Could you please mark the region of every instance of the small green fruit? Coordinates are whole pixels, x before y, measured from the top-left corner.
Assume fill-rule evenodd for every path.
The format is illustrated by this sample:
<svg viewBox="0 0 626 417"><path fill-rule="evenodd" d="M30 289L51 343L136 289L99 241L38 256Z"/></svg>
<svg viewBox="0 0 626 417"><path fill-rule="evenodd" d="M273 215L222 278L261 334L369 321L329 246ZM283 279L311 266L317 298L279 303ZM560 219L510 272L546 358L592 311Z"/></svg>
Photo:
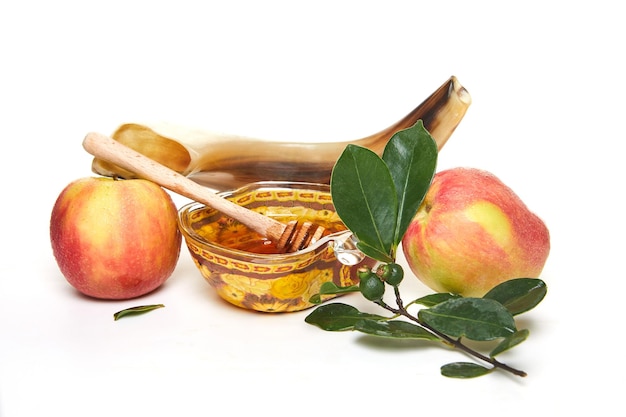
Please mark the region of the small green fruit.
<svg viewBox="0 0 626 417"><path fill-rule="evenodd" d="M361 274L363 275L360 279L359 288L363 296L367 299L371 301L376 301L382 299L385 291L385 285L383 281L374 273L370 271L370 274Z"/></svg>
<svg viewBox="0 0 626 417"><path fill-rule="evenodd" d="M390 263L381 266L381 273L382 279L390 285L394 286L398 286L404 278L404 273L403 268L398 264L394 263Z"/></svg>

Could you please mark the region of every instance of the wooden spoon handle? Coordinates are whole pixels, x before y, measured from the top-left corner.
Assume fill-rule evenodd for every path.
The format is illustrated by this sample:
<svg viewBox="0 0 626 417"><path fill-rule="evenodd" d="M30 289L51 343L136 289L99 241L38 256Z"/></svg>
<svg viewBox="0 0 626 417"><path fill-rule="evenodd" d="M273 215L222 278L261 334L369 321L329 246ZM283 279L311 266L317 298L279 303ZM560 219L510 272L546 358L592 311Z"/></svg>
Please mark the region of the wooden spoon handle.
<svg viewBox="0 0 626 417"><path fill-rule="evenodd" d="M154 182L176 193L211 207L241 223L264 236L277 241L282 234L285 228L284 224L261 214L245 208L217 195L209 189L193 181L171 169L157 162L105 135L91 132L87 134L83 142L83 146L87 152L94 156L115 164L135 173L140 177Z"/></svg>

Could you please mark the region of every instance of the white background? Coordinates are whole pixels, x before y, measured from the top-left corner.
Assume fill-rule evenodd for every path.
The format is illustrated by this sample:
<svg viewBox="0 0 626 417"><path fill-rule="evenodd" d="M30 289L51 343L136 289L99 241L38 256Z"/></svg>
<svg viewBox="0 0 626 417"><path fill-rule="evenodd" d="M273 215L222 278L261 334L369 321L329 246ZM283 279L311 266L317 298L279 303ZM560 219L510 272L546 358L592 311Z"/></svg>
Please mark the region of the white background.
<svg viewBox="0 0 626 417"><path fill-rule="evenodd" d="M451 2L447 1L377 2L191 2L129 1L81 2L61 1L0 2L0 108L3 178L0 280L0 416L210 415L219 411L237 415L385 414L457 413L463 415L560 415L614 410L622 394L623 363L621 300L624 285L623 144L625 30L617 2ZM353 139L374 133L405 115L451 75L456 75L474 99L467 115L439 156L439 169L467 165L492 171L513 189L550 227L553 248L542 276L550 289L543 303L519 319L532 332L529 339L502 358L530 374L523 379L499 373L472 380L450 380L439 375L439 366L465 357L437 346L373 340L355 333L327 333L303 322L308 312L270 315L241 310L222 302L199 275L184 247L175 273L159 291L136 300L121 302L96 301L78 295L62 277L51 254L48 219L56 196L71 180L91 175L91 158L80 146L86 132L111 133L122 122L163 121L230 133L279 140L322 141ZM162 302L167 308L114 322L111 314L123 307ZM408 300L429 292L411 275L406 290ZM359 305L357 294L342 301Z"/></svg>

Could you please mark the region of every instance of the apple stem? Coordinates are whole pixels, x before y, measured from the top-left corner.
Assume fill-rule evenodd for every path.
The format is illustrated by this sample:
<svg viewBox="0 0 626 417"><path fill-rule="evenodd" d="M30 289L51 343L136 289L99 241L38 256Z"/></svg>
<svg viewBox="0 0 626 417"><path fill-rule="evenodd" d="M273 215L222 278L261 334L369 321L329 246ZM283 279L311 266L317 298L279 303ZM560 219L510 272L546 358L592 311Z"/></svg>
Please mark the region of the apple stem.
<svg viewBox="0 0 626 417"><path fill-rule="evenodd" d="M399 291L398 287L394 287L396 303L398 307L394 308L390 306L380 299L376 303L385 309L397 315L401 315L414 322L435 336L439 338L442 342L460 350L480 360L490 364L495 368L498 368L511 373L517 376L523 377L528 376L526 372L512 367L499 361L493 357L489 357L473 349L462 343L460 339L454 339L423 322L416 317L409 313L405 307Z"/></svg>

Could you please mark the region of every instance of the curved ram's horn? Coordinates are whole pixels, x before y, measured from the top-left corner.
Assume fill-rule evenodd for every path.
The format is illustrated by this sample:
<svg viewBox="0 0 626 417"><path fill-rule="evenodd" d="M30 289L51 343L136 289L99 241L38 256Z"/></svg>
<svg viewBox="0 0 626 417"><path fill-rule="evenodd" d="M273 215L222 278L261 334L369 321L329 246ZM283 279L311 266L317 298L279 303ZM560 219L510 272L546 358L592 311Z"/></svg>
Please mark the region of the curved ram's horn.
<svg viewBox="0 0 626 417"><path fill-rule="evenodd" d="M159 127L137 124L123 124L111 135L114 139L200 183L219 190L232 189L251 182L266 180L329 183L332 168L347 144L351 143L363 146L381 154L387 142L396 131L410 127L421 119L441 149L463 118L471 102L471 96L453 75L416 108L396 123L370 136L356 140L312 143L272 141L173 127ZM91 169L100 175L133 178L135 174L95 157Z"/></svg>

